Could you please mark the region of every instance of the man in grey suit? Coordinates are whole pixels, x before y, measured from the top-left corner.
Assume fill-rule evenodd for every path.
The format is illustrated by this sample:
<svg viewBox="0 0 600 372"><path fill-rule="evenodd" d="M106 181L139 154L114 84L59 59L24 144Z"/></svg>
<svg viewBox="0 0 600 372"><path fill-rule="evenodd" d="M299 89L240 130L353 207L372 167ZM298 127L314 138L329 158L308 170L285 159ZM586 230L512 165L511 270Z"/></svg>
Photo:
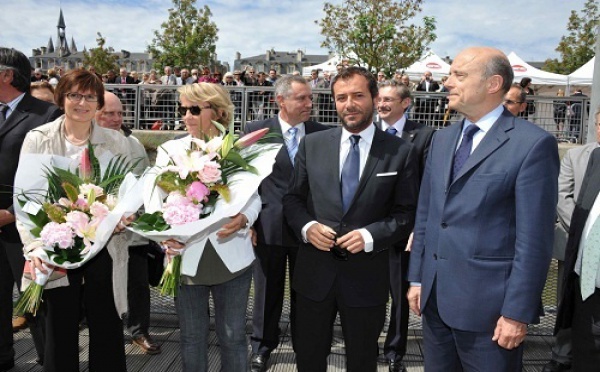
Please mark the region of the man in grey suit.
<svg viewBox="0 0 600 372"><path fill-rule="evenodd" d="M386 251L396 243L408 237L412 229L418 186L417 166L412 145L401 139L385 133L377 128L372 121L378 94L375 77L364 68L348 67L340 72L331 84L338 114L342 121L342 127L306 136L301 143L296 157L293 177L289 189L283 200L285 217L297 237L302 240L297 259L292 286L296 292L297 304L294 348L299 371L324 372L327 368L327 357L330 352L335 316L339 312L344 336L348 371L372 372L376 370L378 351L377 341L385 320L385 309L389 294L389 255Z"/></svg>
<svg viewBox="0 0 600 372"><path fill-rule="evenodd" d="M425 371L477 370L493 372L520 371L522 367L522 352L528 324L539 322L540 299L545 283L552 252L559 163L556 139L547 132L531 123L515 117L501 103L513 80L513 71L507 57L497 49L485 47L471 47L459 53L453 61L447 82L449 107L464 115L465 119L437 132L432 141L421 187L408 276L411 285L408 295L410 307L417 314L423 314Z"/></svg>
<svg viewBox="0 0 600 372"><path fill-rule="evenodd" d="M422 176L429 147L434 131L431 127L406 119L405 111L411 104L411 94L409 88L403 84L394 80L385 80L378 83L379 91L379 98L377 106L378 113L381 120L378 126L383 130L412 144L415 152L419 171L419 182ZM406 280L409 258L409 252L407 247L408 241L403 240L390 249L390 287L392 299L392 305L390 315L390 321L384 345L384 356L389 365L389 372L405 371L402 361L406 351L409 311L408 302L406 295L409 286Z"/></svg>
<svg viewBox="0 0 600 372"><path fill-rule="evenodd" d="M563 285L565 262L565 252L568 239L572 216L585 174L590 156L594 149L598 148L600 141L600 108L596 113L596 141L568 150L561 162L560 174L558 180L558 194L557 215L558 221L555 227L555 234L553 258L558 259L557 298L561 298L563 291ZM554 339L555 343L552 349L552 360L544 366L543 372L559 372L568 371L571 367L572 359L571 328L563 328L558 330Z"/></svg>
<svg viewBox="0 0 600 372"><path fill-rule="evenodd" d="M329 129L322 124L309 120L312 108L311 89L305 79L300 76L286 75L276 80L275 88L276 103L280 109L278 116L267 120L251 122L246 125L245 132L249 133L264 128L269 128L269 132L282 135L272 139L272 142L284 144L276 157L272 172L261 184L259 190L263 205L262 211L254 225L257 235L255 251L258 261L254 266L254 292L252 348L251 367L252 372L265 372L270 354L279 344L279 323L282 311L285 287L286 267L288 268L291 283L293 276L299 242L288 226L283 215L282 198L288 187L294 168L293 161L300 141L305 135ZM290 296L290 317L292 342L294 340L295 293L292 289Z"/></svg>
<svg viewBox="0 0 600 372"><path fill-rule="evenodd" d="M1 231L0 236L0 371L9 370L14 364L14 357L12 321L13 289L15 282L19 289L25 261L23 255L21 241L15 225L15 218L13 212L13 184L23 140L29 130L56 119L61 113L60 109L55 105L36 99L29 94L31 66L27 57L16 49L0 48L0 160L0 227ZM43 363L44 352L43 321L30 318L30 327L38 355L38 362Z"/></svg>

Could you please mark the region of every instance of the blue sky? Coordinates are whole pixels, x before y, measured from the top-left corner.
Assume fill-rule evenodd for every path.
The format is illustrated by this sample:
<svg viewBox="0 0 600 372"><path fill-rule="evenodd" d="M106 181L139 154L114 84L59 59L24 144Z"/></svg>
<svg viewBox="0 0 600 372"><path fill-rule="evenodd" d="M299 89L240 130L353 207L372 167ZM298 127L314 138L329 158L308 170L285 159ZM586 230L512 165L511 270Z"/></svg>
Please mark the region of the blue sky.
<svg viewBox="0 0 600 372"><path fill-rule="evenodd" d="M463 48L472 45L485 45L497 47L507 53L514 51L526 61L540 61L558 56L555 50L561 36L565 35L567 23L571 10L581 10L586 0L477 0L424 0L422 15L436 17L438 38L430 47L439 55L452 57ZM61 5L65 17L67 38L73 36L79 49L95 47L96 32L101 32L107 40L107 46L141 53L152 40L153 33L168 16L167 10L173 3L169 0L29 0L4 1L0 18L0 45L17 48L30 56L31 49L46 45L50 36L56 40L56 26ZM197 1L198 6L208 4L219 29L217 48L218 58L233 65L236 51L246 57L264 53L268 49L287 51L303 50L309 54L326 54L327 50L320 48L322 39L319 27L313 22L323 17L323 1L307 0L255 0L250 2L243 0ZM343 0L331 0L339 4Z"/></svg>

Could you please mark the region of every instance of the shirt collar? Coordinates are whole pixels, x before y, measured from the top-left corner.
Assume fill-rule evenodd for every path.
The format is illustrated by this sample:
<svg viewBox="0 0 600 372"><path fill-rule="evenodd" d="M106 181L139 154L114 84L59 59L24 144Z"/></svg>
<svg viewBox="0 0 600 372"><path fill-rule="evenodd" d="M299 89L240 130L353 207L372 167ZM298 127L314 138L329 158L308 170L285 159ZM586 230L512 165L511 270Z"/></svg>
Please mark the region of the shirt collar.
<svg viewBox="0 0 600 372"><path fill-rule="evenodd" d="M370 145L372 143L375 132L375 125L370 125L362 131L358 133L352 133L348 131L344 128L342 126L342 131L341 142L348 141L351 135L358 135L361 137L361 141L364 141Z"/></svg>
<svg viewBox="0 0 600 372"><path fill-rule="evenodd" d="M26 93L23 93L21 94L11 101L6 103L8 107L8 111L7 111L5 116L8 120L8 118L16 108L23 98L25 94Z"/></svg>
<svg viewBox="0 0 600 372"><path fill-rule="evenodd" d="M391 127L394 127L397 131L397 132L401 134L405 125L406 121L406 116L403 114L400 119L393 124L391 125L382 119L382 130L386 130Z"/></svg>
<svg viewBox="0 0 600 372"><path fill-rule="evenodd" d="M465 118L465 122L463 126L463 132L470 124L475 124L485 133L487 133L502 114L504 110L504 107L501 103L499 106L485 115L478 121L475 123L473 123Z"/></svg>
<svg viewBox="0 0 600 372"><path fill-rule="evenodd" d="M284 120L282 119L281 115L278 115L279 122L281 127L282 134L287 134L287 132L292 126ZM299 128L298 129L300 132L304 126L304 122L302 122L297 124L293 127Z"/></svg>

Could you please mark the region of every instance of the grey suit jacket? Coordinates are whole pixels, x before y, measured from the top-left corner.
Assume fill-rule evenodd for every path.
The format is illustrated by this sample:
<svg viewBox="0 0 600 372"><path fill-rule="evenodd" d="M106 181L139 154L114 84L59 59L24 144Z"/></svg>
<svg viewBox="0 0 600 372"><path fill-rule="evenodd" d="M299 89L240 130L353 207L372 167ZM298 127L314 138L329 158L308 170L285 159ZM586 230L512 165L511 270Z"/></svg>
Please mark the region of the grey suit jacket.
<svg viewBox="0 0 600 372"><path fill-rule="evenodd" d="M598 147L598 143L594 142L575 148L569 150L564 156L561 162L560 174L558 180L558 196L557 213L558 221L555 227L555 238L554 243L553 258L564 261L565 257L565 252L572 215L575 207L575 203L579 194L581 186L585 173L590 155L594 149Z"/></svg>

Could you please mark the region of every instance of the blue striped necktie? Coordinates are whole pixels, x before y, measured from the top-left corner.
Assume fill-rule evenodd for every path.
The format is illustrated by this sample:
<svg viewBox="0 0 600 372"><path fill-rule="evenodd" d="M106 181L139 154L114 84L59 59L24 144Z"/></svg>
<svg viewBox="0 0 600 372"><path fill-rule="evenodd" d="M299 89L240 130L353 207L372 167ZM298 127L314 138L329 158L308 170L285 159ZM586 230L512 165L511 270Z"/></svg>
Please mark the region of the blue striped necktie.
<svg viewBox="0 0 600 372"><path fill-rule="evenodd" d="M344 214L347 211L353 199L358 187L360 172L360 155L359 142L361 137L357 135L350 136L351 146L342 169L341 180L342 202Z"/></svg>
<svg viewBox="0 0 600 372"><path fill-rule="evenodd" d="M286 147L287 145L288 154L292 163L292 165L294 165L294 161L298 148L298 143L297 136L298 128L294 127L292 127L287 131L288 133L288 137L286 140Z"/></svg>
<svg viewBox="0 0 600 372"><path fill-rule="evenodd" d="M395 127L391 126L386 129L386 132L394 136L398 133L397 129Z"/></svg>
<svg viewBox="0 0 600 372"><path fill-rule="evenodd" d="M466 162L471 153L473 141L473 137L475 133L479 130L479 127L473 124L472 124L466 128L463 133L463 137L460 145L455 154L453 166L452 179L453 181L459 172Z"/></svg>

